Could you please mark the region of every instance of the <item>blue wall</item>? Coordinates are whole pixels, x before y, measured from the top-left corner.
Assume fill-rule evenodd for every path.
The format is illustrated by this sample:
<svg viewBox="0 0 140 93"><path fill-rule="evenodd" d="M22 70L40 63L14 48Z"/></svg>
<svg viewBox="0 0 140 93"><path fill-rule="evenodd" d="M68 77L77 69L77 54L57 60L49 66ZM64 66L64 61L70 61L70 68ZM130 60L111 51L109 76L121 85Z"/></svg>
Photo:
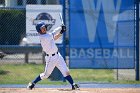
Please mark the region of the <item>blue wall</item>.
<svg viewBox="0 0 140 93"><path fill-rule="evenodd" d="M134 19L134 0L122 0L69 0L70 4L69 8L70 14L70 30L69 28L70 34L70 68L134 68L135 54L135 40Z"/></svg>

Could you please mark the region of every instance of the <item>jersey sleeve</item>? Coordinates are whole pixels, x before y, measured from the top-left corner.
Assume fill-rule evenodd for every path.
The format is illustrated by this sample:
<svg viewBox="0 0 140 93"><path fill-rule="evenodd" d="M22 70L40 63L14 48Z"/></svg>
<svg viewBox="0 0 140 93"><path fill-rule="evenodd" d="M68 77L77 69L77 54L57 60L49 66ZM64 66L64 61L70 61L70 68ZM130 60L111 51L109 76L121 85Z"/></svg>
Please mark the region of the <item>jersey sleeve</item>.
<svg viewBox="0 0 140 93"><path fill-rule="evenodd" d="M52 34L55 35L59 33L60 33L60 32L62 29L62 27L57 27L57 28L53 30Z"/></svg>

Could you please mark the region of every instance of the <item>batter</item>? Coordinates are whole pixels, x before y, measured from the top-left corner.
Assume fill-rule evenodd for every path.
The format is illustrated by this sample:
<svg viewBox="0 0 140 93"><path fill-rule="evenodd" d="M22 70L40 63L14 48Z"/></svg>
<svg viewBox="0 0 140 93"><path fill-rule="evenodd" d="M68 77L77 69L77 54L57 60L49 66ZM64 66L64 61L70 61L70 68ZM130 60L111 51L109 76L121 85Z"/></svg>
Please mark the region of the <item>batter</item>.
<svg viewBox="0 0 140 93"><path fill-rule="evenodd" d="M72 90L79 89L79 85L75 83L74 82L69 72L69 70L63 58L59 52L58 53L58 49L55 43L55 39L56 40L66 31L66 27L64 25L55 29L53 32L49 33L47 32L47 28L44 22L40 22L36 25L36 29L39 34L39 36L41 44L42 47L44 52L45 52L45 60L46 62L45 71L35 78L35 80L34 80L28 84L27 88L31 90L34 88L36 83L46 78L48 78L56 66L58 68L67 81L71 84L72 88Z"/></svg>

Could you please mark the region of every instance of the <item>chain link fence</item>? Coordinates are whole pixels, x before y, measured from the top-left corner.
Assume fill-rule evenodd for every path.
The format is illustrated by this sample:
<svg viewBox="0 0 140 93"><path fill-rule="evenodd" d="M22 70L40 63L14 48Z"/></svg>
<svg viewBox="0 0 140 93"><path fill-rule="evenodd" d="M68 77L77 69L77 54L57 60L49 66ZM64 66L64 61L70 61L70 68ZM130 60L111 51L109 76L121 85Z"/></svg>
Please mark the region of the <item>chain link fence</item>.
<svg viewBox="0 0 140 93"><path fill-rule="evenodd" d="M26 5L30 4L31 5L50 5L55 4L53 5L59 4L59 0L3 0L1 1L0 2L0 21L1 19L0 26L0 54L1 52L0 61L0 84L15 84L22 83L26 84L30 81L35 78L36 75L41 73L44 71L45 63L44 54L40 45L28 45L28 42L26 38L26 20L28 20L28 18L26 18ZM56 67L54 71L52 74L49 79L52 80L63 80L63 78L59 71L58 71ZM20 75L19 79L14 80L19 75ZM37 65L39 66L38 69L35 69ZM26 68L26 71L23 71L24 68ZM60 52L61 50L61 45L60 47ZM10 66L11 68L7 67ZM26 76L27 78L23 77ZM23 64L23 68L22 66Z"/></svg>
<svg viewBox="0 0 140 93"><path fill-rule="evenodd" d="M30 81L36 77L34 76L36 76L44 71L44 56L40 45L27 45L26 39L23 37L26 37L26 12L25 8L26 4L40 4L44 5L53 4L60 4L60 1L64 1L62 0L1 0L0 3L0 53L5 55L1 56L0 63L0 84L26 84ZM104 82L117 82L117 80L135 80L135 69L106 69L70 69L70 71L73 77L76 82L86 82L90 83L97 82L97 83ZM50 79L51 81L55 80L58 80L65 81L62 76L57 69L55 73L54 71ZM66 18L66 24L69 29L69 1L70 0L65 0L66 6L66 11L65 15L67 15ZM66 52L66 62L68 66L70 61L69 58L69 47L67 47ZM120 37L126 35L133 35L130 33L121 32L123 33L119 33ZM67 37L67 44L70 42L69 39L69 32L66 33ZM60 52L64 48L60 45L58 45ZM48 84L49 81L45 80L42 83ZM133 39L129 38L129 42ZM70 46L69 45L65 45L68 46ZM103 19L98 19L101 20ZM123 25L118 25L121 26Z"/></svg>
<svg viewBox="0 0 140 93"><path fill-rule="evenodd" d="M122 0L110 0L110 2L107 2L103 0L101 1L88 0L90 1L83 0L79 0L79 3L73 0L71 0L69 4L70 10L69 8L70 16L70 46L71 50L70 59L70 67L73 68L86 68L93 69L91 68L99 69L103 69L108 71L112 71L113 81L118 80L135 80L136 71L135 70L136 54L135 56L136 51L136 47L135 45L136 39L135 20L135 1L133 0L129 0L128 3L127 3ZM127 52L128 50L126 49L130 49L129 53ZM127 55L127 57L125 56L123 55Z"/></svg>
<svg viewBox="0 0 140 93"><path fill-rule="evenodd" d="M27 42L28 42L26 38L26 20L29 18L26 18L26 5L30 4L31 5L38 5L36 4L42 5L59 4L59 0L1 0L0 3L1 7L0 8L0 21L1 19L0 26L0 43L1 47L0 52L2 53L3 51L6 55L7 54L3 59L4 63L6 63L5 61L7 60L12 61L13 58L14 62L18 62L19 59L20 61L21 62L26 63L27 59L27 54L30 62L37 62L41 63L42 59L42 56L41 47L38 47L37 50L38 53L30 53L28 54L28 51L31 49L27 48L26 49L24 48L27 47ZM26 50L27 53L23 54L25 52L24 49ZM18 48L18 46L23 46L20 48ZM35 50L30 50L33 51ZM21 54L16 54L19 53ZM36 54L38 55L35 55Z"/></svg>

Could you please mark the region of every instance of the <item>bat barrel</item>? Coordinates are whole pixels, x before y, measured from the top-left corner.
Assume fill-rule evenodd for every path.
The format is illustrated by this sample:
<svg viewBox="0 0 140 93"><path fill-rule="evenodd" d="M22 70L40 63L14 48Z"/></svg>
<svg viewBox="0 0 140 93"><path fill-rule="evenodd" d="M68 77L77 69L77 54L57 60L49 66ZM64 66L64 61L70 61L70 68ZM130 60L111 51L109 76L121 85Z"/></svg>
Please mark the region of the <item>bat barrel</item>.
<svg viewBox="0 0 140 93"><path fill-rule="evenodd" d="M62 14L60 12L59 14L62 26L63 24L64 26L63 17L62 19Z"/></svg>

